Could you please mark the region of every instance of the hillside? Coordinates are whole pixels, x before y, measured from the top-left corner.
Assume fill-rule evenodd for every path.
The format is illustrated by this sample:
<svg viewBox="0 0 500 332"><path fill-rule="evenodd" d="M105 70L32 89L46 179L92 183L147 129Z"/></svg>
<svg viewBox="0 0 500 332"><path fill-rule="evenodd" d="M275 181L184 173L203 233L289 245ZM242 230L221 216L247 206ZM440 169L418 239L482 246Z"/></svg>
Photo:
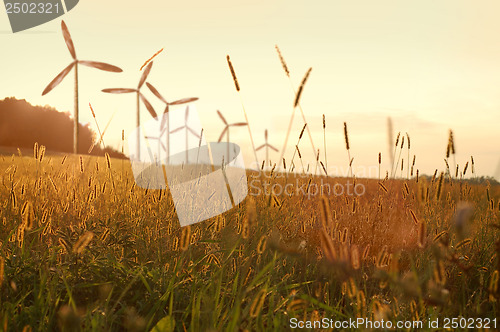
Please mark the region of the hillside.
<svg viewBox="0 0 500 332"><path fill-rule="evenodd" d="M17 153L17 148L32 150L35 142L46 147L47 151L63 153L70 153L72 149L73 120L68 112L61 112L50 106L34 106L24 99L20 100L13 97L0 100L0 153ZM87 125L80 124L79 129L79 152L86 154L94 141L98 139L98 135ZM103 156L105 152L116 158L127 158L119 152L109 147L103 149L99 146L95 146L90 154Z"/></svg>

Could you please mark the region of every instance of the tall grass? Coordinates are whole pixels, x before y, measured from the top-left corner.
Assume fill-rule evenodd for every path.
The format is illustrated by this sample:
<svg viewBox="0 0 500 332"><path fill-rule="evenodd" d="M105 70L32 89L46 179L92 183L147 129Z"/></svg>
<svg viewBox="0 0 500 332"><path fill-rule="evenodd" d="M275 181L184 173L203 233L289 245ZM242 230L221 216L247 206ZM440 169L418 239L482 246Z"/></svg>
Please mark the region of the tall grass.
<svg viewBox="0 0 500 332"><path fill-rule="evenodd" d="M425 319L457 315L493 318L498 315L498 227L500 187L463 182L447 183L442 172L432 184L424 178L393 182L387 187L383 181L355 179L367 188L363 196L335 195L324 188L319 196L320 178L289 174L288 180L273 171L264 178L271 184L299 183L306 194L251 195L236 208L202 223L180 229L171 197L166 191L141 189L135 186L129 166L123 171L113 159L98 157L96 167L86 166L88 157L60 156L44 153L38 145L33 157L0 158L4 186L0 187L2 206L0 213L0 329L22 330L28 326L33 330L121 330L138 331L169 326L175 330L289 329L289 318L355 317L362 315L390 320ZM122 176L122 186L112 187L109 173ZM322 178L331 184L347 184L347 180ZM474 206L463 207L461 201L471 202ZM249 182L258 175L248 172Z"/></svg>

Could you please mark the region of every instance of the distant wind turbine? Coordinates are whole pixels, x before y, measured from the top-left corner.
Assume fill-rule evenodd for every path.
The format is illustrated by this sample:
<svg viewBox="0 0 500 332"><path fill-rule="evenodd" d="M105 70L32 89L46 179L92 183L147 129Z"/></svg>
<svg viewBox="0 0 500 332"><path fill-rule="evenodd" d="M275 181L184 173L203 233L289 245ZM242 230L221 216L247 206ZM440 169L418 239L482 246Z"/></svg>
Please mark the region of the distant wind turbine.
<svg viewBox="0 0 500 332"><path fill-rule="evenodd" d="M216 111L223 122L225 126L225 127L221 133L220 138L219 136L218 142L222 142L221 141L225 134L226 134L227 144L227 154L226 158L228 164L230 160L230 151L229 147L230 139L229 132L230 127L244 126L248 126L246 122L241 122L230 124L229 125L225 118L219 110Z"/></svg>
<svg viewBox="0 0 500 332"><path fill-rule="evenodd" d="M200 138L201 136L191 128L188 126L189 110L189 106L186 107L185 116L185 125L175 129L169 133L175 133L179 131L184 129L186 132L185 142L186 144L186 163L187 165L189 161L188 158L189 154L188 153L189 147L188 140L189 132L191 132L195 137Z"/></svg>
<svg viewBox="0 0 500 332"><path fill-rule="evenodd" d="M136 98L137 108L136 120L137 132L137 143L136 158L140 159L140 123L140 101L142 101L153 118L157 118L157 115L153 107L140 91L141 88L144 84L152 68L153 62L150 62L145 69L141 77L138 85L136 89L130 88L117 88L103 89L102 92L116 94L132 93L136 93L137 99Z"/></svg>
<svg viewBox="0 0 500 332"><path fill-rule="evenodd" d="M179 105L189 103L199 99L195 97L188 98L184 98L173 102L168 102L158 91L153 85L146 81L147 88L148 87L152 93L166 105L161 121L160 128L160 135L159 140L166 132L166 146L161 143L161 145L166 153L167 159L167 164L169 163L170 149L170 141L169 136L170 132L169 125L169 105Z"/></svg>
<svg viewBox="0 0 500 332"><path fill-rule="evenodd" d="M269 153L268 155L269 148L270 148L276 152L278 152L278 150L273 146L268 143L268 131L266 128L265 133L265 144L264 144L260 146L256 149L258 151L263 148L266 148L266 163L269 162Z"/></svg>
<svg viewBox="0 0 500 332"><path fill-rule="evenodd" d="M161 161L161 149L162 147L165 152L166 150L166 148L161 139L162 137L162 135L161 132L159 136L145 136L146 139L151 140L157 140L158 142L158 151L156 163L160 163Z"/></svg>
<svg viewBox="0 0 500 332"><path fill-rule="evenodd" d="M62 33L69 51L74 61L69 65L51 81L42 93L42 96L48 93L62 82L62 81L74 67L75 71L74 88L74 116L73 139L73 153L77 154L78 150L79 108L79 98L78 75L78 64L110 72L122 72L121 68L105 63L92 61L80 60L77 59L76 53L72 39L68 29L64 21L61 22Z"/></svg>

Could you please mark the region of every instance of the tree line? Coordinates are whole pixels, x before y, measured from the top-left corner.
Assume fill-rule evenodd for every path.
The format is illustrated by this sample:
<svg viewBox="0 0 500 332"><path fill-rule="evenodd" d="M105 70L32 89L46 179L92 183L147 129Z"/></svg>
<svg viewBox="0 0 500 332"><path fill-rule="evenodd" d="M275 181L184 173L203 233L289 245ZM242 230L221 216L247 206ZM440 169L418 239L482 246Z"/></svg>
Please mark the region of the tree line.
<svg viewBox="0 0 500 332"><path fill-rule="evenodd" d="M21 100L11 97L0 101L0 146L18 148L32 148L35 142L46 147L47 150L56 152L67 153L71 153L73 149L73 120L68 112L59 112L55 108L48 105L42 106L35 106L23 99ZM79 124L79 143L78 150L82 153L87 153L89 149L99 137L88 125ZM93 155L102 156L107 152L111 157L118 158L126 158L126 156L110 147L103 148L96 144L90 154Z"/></svg>

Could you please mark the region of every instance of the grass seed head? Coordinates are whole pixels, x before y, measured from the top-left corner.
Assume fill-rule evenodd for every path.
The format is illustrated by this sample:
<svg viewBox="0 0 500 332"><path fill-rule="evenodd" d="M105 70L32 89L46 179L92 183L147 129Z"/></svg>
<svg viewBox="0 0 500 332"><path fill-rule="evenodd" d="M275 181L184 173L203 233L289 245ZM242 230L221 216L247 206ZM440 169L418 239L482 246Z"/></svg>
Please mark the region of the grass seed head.
<svg viewBox="0 0 500 332"><path fill-rule="evenodd" d="M313 68L309 68L305 75L297 92L296 97L294 103L294 107L297 107L299 103L302 92L312 69Z"/></svg>
<svg viewBox="0 0 500 332"><path fill-rule="evenodd" d="M235 87L238 92L240 91L240 87L236 76L235 71L234 69L229 55L226 56L227 60L230 71L235 85Z"/></svg>
<svg viewBox="0 0 500 332"><path fill-rule="evenodd" d="M33 230L35 217L34 214L32 202L28 201L24 203L22 208L21 213L23 217L23 221L24 229L30 231L28 230Z"/></svg>
<svg viewBox="0 0 500 332"><path fill-rule="evenodd" d="M344 122L344 135L346 147L347 151L348 150L350 149L348 133L347 126L346 122Z"/></svg>
<svg viewBox="0 0 500 332"><path fill-rule="evenodd" d="M285 72L288 77L290 77L290 73L284 58L281 53L279 48L276 44L275 46L276 50L278 54L280 61Z"/></svg>
<svg viewBox="0 0 500 332"><path fill-rule="evenodd" d="M105 157L108 170L109 169L111 169L111 165L110 156L108 153L105 153Z"/></svg>
<svg viewBox="0 0 500 332"><path fill-rule="evenodd" d="M304 124L304 125L300 133L299 137L299 141L300 141L306 128L307 124Z"/></svg>
<svg viewBox="0 0 500 332"><path fill-rule="evenodd" d="M182 251L186 251L188 249L191 239L191 226L189 225L182 228L181 235L180 247Z"/></svg>
<svg viewBox="0 0 500 332"><path fill-rule="evenodd" d="M426 236L426 225L424 222L420 222L418 232L418 245L420 248L424 248L425 244Z"/></svg>
<svg viewBox="0 0 500 332"><path fill-rule="evenodd" d="M73 253L77 254L81 254L85 249L94 237L94 233L89 231L87 231L80 237L74 245L73 248Z"/></svg>
<svg viewBox="0 0 500 332"><path fill-rule="evenodd" d="M267 239L265 235L263 235L260 239L257 246L257 252L259 255L263 253L265 251L267 242Z"/></svg>
<svg viewBox="0 0 500 332"><path fill-rule="evenodd" d="M331 210L330 207L330 203L327 197L323 195L322 195L320 200L321 204L321 221L323 229L327 230L331 220L332 220Z"/></svg>
<svg viewBox="0 0 500 332"><path fill-rule="evenodd" d="M337 259L337 253L334 247L332 240L330 236L326 231L325 229L322 229L320 233L322 251L328 261L333 262Z"/></svg>
<svg viewBox="0 0 500 332"><path fill-rule="evenodd" d="M498 289L499 279L499 271L497 270L495 270L492 275L490 279L489 287L488 289L491 295L495 296L496 294L497 298L499 294L498 293L499 287Z"/></svg>
<svg viewBox="0 0 500 332"><path fill-rule="evenodd" d="M449 147L451 154L455 155L456 152L454 142L454 137L453 132L450 128L449 133Z"/></svg>
<svg viewBox="0 0 500 332"><path fill-rule="evenodd" d="M264 304L267 293L267 289L265 288L264 288L259 291L259 292L253 301L251 306L250 309L250 317L255 318L259 315L261 311Z"/></svg>
<svg viewBox="0 0 500 332"><path fill-rule="evenodd" d="M398 132L395 144L396 147L398 147L398 145L401 133L399 132Z"/></svg>
<svg viewBox="0 0 500 332"><path fill-rule="evenodd" d="M415 225L419 225L420 223L415 213L412 209L408 210L410 211L410 214L415 224Z"/></svg>
<svg viewBox="0 0 500 332"><path fill-rule="evenodd" d="M45 155L46 148L43 144L41 147L40 145L39 152L39 159L40 163L42 162Z"/></svg>
<svg viewBox="0 0 500 332"><path fill-rule="evenodd" d="M34 159L37 160L38 160L38 151L39 153L38 146L38 142L35 142L34 145Z"/></svg>
<svg viewBox="0 0 500 332"><path fill-rule="evenodd" d="M84 173L84 165L82 156L79 157L80 165L80 172L83 173Z"/></svg>
<svg viewBox="0 0 500 332"><path fill-rule="evenodd" d="M443 187L444 177L444 172L441 172L440 175L438 183L438 185L436 193L436 200L438 200L440 199Z"/></svg>

